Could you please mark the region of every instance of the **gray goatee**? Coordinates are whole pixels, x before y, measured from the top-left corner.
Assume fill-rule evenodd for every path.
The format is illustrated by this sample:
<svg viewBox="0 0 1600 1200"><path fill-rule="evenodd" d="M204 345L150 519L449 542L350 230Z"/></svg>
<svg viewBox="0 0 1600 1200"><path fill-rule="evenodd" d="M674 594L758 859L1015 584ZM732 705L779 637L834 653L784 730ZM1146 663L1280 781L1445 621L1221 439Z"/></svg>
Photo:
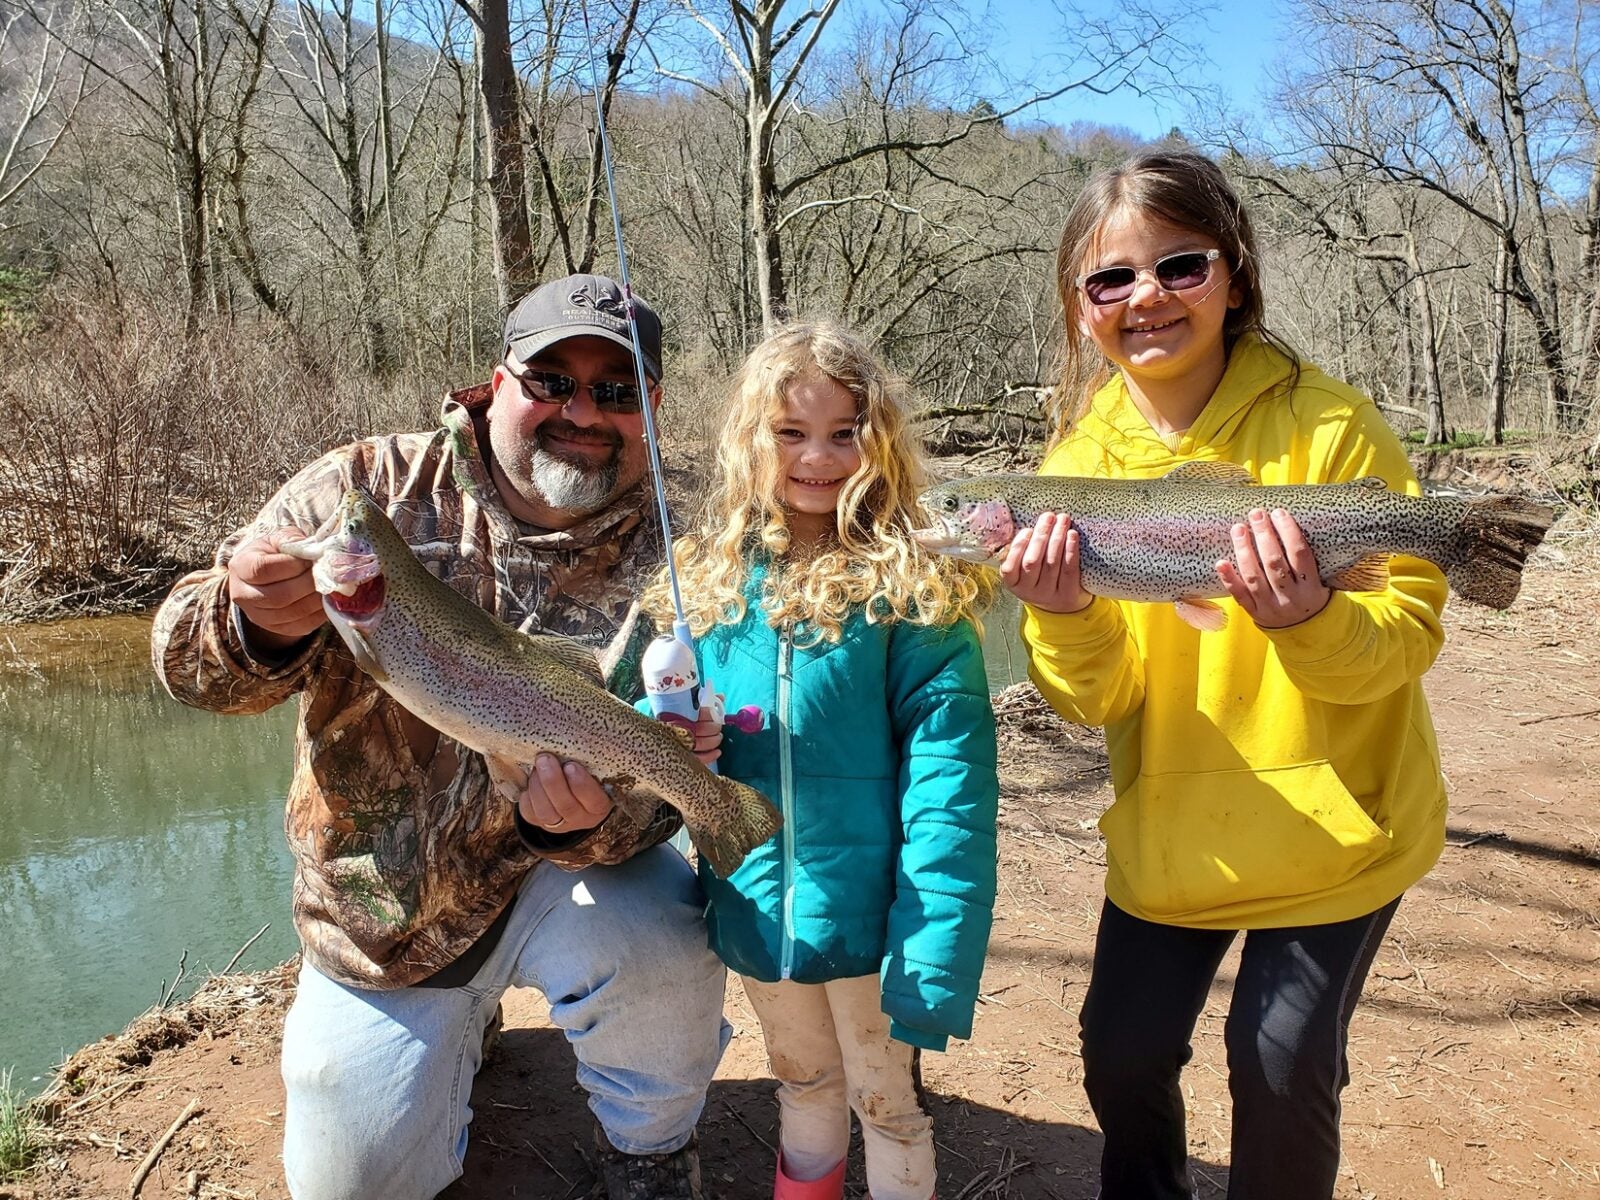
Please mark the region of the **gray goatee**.
<svg viewBox="0 0 1600 1200"><path fill-rule="evenodd" d="M611 497L616 485L619 467L616 455L601 465L580 464L552 453L541 446L536 448L530 458L530 470L533 481L549 505L554 508L582 512L597 511Z"/></svg>

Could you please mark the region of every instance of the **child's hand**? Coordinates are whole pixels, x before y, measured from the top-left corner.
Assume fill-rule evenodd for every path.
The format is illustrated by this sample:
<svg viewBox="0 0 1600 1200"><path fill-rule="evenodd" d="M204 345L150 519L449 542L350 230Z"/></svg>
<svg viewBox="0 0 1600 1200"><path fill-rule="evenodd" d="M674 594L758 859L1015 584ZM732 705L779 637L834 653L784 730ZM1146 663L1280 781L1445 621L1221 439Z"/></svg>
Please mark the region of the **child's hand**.
<svg viewBox="0 0 1600 1200"><path fill-rule="evenodd" d="M718 760L721 752L723 718L714 712L710 706L702 704L694 729L694 754L704 765L709 766Z"/></svg>
<svg viewBox="0 0 1600 1200"><path fill-rule="evenodd" d="M1047 612L1070 613L1081 611L1092 602L1093 596L1082 588L1079 559L1079 533L1071 528L1071 517L1044 511L1033 526L1020 530L1015 536L1000 567L1002 583L1019 599L1034 608Z"/></svg>
<svg viewBox="0 0 1600 1200"><path fill-rule="evenodd" d="M1248 524L1235 524L1232 529L1236 563L1218 562L1217 573L1239 606L1262 628L1283 628L1301 623L1320 612L1331 598L1331 590L1322 583L1315 557L1300 527L1284 509L1274 509L1270 515L1260 509L1250 512Z"/></svg>

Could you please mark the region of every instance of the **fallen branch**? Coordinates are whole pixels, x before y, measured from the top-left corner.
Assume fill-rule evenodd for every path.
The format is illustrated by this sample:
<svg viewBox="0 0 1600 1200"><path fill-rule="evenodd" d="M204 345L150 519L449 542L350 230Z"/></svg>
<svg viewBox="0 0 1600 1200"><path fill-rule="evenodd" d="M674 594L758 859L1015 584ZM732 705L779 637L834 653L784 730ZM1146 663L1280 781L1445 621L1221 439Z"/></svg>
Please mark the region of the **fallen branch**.
<svg viewBox="0 0 1600 1200"><path fill-rule="evenodd" d="M172 1002L186 972L187 949L185 948L180 955L177 971L170 990L166 989L163 982L163 987L159 994L157 1008L163 1010Z"/></svg>
<svg viewBox="0 0 1600 1200"><path fill-rule="evenodd" d="M1600 715L1600 708L1548 715L1522 720L1517 723L1521 726L1526 726L1556 720L1583 718Z"/></svg>
<svg viewBox="0 0 1600 1200"><path fill-rule="evenodd" d="M777 1151L750 1123L738 1110L730 1104L725 1104L725 1110L743 1125L751 1135L771 1153L776 1155Z"/></svg>
<svg viewBox="0 0 1600 1200"><path fill-rule="evenodd" d="M130 1180L129 1189L129 1200L135 1200L146 1178L167 1146L186 1122L201 1111L198 1098L193 1098L158 1140L134 1172Z"/></svg>
<svg viewBox="0 0 1600 1200"><path fill-rule="evenodd" d="M234 966L253 943L259 939L270 927L270 923L265 925L236 952L220 974L225 975L229 974Z"/></svg>

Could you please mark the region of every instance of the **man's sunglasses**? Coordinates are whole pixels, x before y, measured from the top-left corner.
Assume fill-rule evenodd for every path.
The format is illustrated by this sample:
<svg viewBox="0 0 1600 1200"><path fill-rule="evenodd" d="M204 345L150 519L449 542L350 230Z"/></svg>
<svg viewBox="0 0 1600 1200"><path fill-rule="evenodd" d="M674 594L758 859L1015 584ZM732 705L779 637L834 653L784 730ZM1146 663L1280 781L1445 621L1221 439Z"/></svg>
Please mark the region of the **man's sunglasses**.
<svg viewBox="0 0 1600 1200"><path fill-rule="evenodd" d="M1182 292L1199 286L1209 279L1212 262L1221 257L1222 250L1214 248L1206 251L1181 252L1161 257L1149 268L1161 289L1168 292ZM1102 306L1123 302L1132 296L1142 270L1131 266L1122 265L1103 268L1080 276L1075 281L1093 305Z"/></svg>
<svg viewBox="0 0 1600 1200"><path fill-rule="evenodd" d="M580 385L573 377L557 372L536 370L518 371L507 362L508 372L519 382L525 397L539 403L565 405L577 394ZM641 396L636 383L605 381L599 381L586 385L597 409L614 414L637 414L641 408Z"/></svg>

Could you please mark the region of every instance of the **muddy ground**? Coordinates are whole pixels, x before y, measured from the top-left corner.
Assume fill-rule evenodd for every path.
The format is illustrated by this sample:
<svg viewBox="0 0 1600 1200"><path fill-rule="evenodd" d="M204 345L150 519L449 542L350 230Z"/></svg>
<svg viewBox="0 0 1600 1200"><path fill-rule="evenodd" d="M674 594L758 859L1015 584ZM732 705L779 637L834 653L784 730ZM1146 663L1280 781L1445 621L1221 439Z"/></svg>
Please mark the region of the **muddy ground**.
<svg viewBox="0 0 1600 1200"><path fill-rule="evenodd" d="M1543 554L1519 603L1506 614L1452 605L1446 649L1427 680L1452 793L1448 846L1435 870L1408 895L1382 948L1353 1026L1340 1199L1600 1197L1600 633L1600 576L1590 527ZM974 1039L924 1059L946 1200L1077 1200L1093 1196L1099 1135L1082 1093L1075 1022L1088 974L1104 859L1094 822L1110 798L1099 736L1061 724L1026 685L1003 695L1001 891ZM213 980L189 1005L143 1017L121 1036L84 1049L66 1067L46 1161L0 1197L128 1197L132 1179L163 1135L190 1109L143 1179L140 1196L285 1197L278 1156L283 1100L276 1069L277 1038L293 975L279 971ZM450 1200L581 1196L593 1180L585 1154L590 1126L566 1043L545 1022L537 995L509 996L503 1044L477 1081L467 1176L445 1194ZM776 1115L756 1024L734 981L727 1006L737 1032L713 1087L701 1130L708 1196L749 1200L769 1194ZM1197 1030L1195 1059L1185 1076L1192 1153L1202 1198L1225 1194L1229 1121L1221 1035L1233 960L1225 965ZM863 1195L857 1151L849 1194Z"/></svg>

